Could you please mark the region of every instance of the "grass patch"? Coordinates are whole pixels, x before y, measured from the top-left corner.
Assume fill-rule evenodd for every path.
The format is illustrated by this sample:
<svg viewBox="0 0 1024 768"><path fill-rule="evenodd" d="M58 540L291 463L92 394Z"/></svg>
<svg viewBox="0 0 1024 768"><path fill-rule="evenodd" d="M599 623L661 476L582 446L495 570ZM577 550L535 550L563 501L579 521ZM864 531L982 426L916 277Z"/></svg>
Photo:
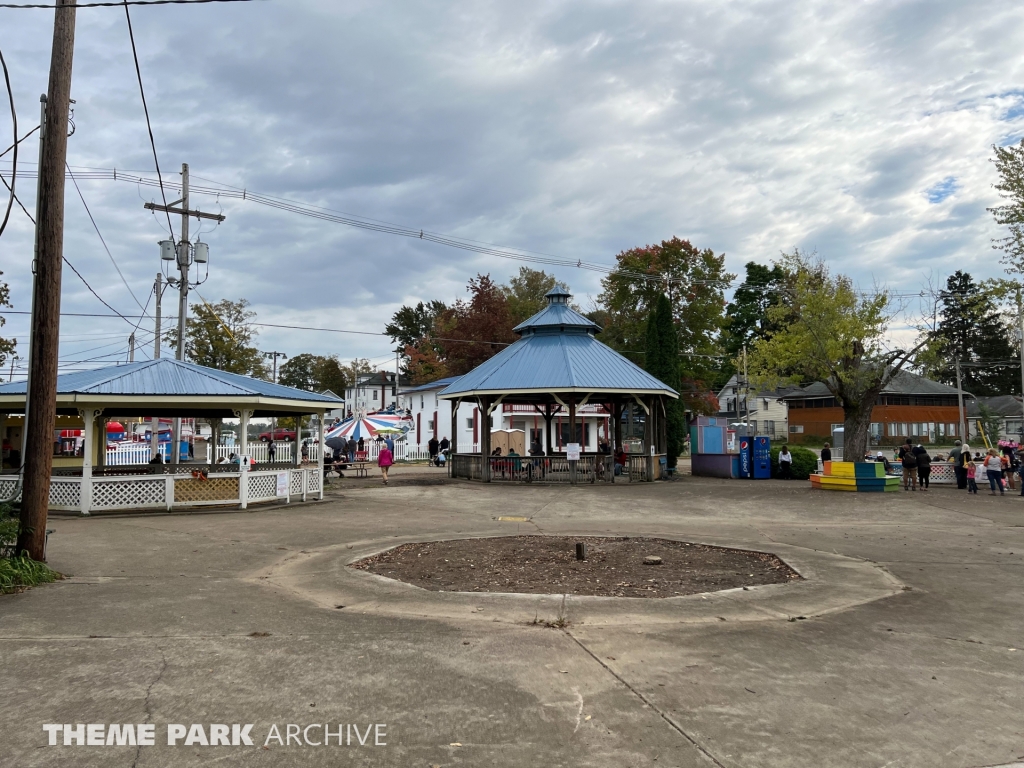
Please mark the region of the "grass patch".
<svg viewBox="0 0 1024 768"><path fill-rule="evenodd" d="M26 556L0 558L0 594L20 591L39 584L52 582L63 577L45 564L31 559Z"/></svg>
<svg viewBox="0 0 1024 768"><path fill-rule="evenodd" d="M60 574L49 568L46 564L33 560L25 555L0 556L0 594L17 592L39 584L52 582L61 578ZM15 547L20 526L20 521L13 508L8 504L0 504L0 554L12 551Z"/></svg>

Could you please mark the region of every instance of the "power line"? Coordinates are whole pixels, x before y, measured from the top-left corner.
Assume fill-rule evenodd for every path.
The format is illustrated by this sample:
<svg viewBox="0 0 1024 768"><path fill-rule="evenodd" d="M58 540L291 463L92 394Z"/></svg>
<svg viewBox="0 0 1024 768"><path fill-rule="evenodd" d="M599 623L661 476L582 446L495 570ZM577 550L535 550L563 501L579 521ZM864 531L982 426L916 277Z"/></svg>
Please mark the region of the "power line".
<svg viewBox="0 0 1024 768"><path fill-rule="evenodd" d="M9 73L2 51L0 51L0 64L3 70L5 82L8 93L13 125L13 136L14 144L13 165L9 199L3 219L0 223L0 237L3 234L9 219L15 197L15 190L17 170L18 150L18 139L17 116Z"/></svg>
<svg viewBox="0 0 1024 768"><path fill-rule="evenodd" d="M39 130L41 126L37 125L36 127L31 130L2 152L0 152L0 157L2 157L12 150L19 144L23 142L28 138L34 133Z"/></svg>
<svg viewBox="0 0 1024 768"><path fill-rule="evenodd" d="M77 4L75 8L116 7L134 5L142 6L179 4L177 5L194 4L253 2L257 0L122 0L118 2L97 2ZM51 10L56 7L52 4L9 4L0 4L0 8L13 9L47 9ZM59 8L65 6L55 6Z"/></svg>
<svg viewBox="0 0 1024 768"><path fill-rule="evenodd" d="M171 239L174 240L174 233L167 209L167 201L161 174L156 147L146 100L137 52L129 10L129 0L123 0L124 7L131 44L135 68L150 141L153 156L166 216ZM187 0L195 3L198 0Z"/></svg>
<svg viewBox="0 0 1024 768"><path fill-rule="evenodd" d="M116 262L99 229L97 224L74 176L71 172L70 167L65 164L80 198L92 224L102 244L116 271L135 302L145 314L146 308L139 302Z"/></svg>

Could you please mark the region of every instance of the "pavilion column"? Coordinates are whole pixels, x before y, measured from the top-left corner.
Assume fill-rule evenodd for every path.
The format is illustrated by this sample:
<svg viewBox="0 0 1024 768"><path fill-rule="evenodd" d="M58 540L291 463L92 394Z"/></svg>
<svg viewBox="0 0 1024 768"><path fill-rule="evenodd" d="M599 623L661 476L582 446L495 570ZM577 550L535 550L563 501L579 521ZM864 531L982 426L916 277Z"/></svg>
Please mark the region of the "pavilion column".
<svg viewBox="0 0 1024 768"><path fill-rule="evenodd" d="M621 420L623 409L623 403L619 400L615 400L612 404L614 450L619 450L622 445L622 435Z"/></svg>
<svg viewBox="0 0 1024 768"><path fill-rule="evenodd" d="M319 479L319 487L318 500L324 499L324 470L326 447L326 422L327 412L322 412L318 415L321 420L321 427L319 433L317 470Z"/></svg>
<svg viewBox="0 0 1024 768"><path fill-rule="evenodd" d="M659 439L658 453L664 453L668 459L667 426L667 416L665 402L665 396L655 396L658 415L658 441Z"/></svg>
<svg viewBox="0 0 1024 768"><path fill-rule="evenodd" d="M653 480L654 462L654 454L656 450L655 441L655 411L653 398L649 397L644 400L648 411L645 415L644 428L644 447L646 455L647 473L648 482Z"/></svg>
<svg viewBox="0 0 1024 768"><path fill-rule="evenodd" d="M480 444L481 466L481 478L483 482L491 482L491 477L490 459L491 447L491 421L490 412L491 398L486 397L481 399L480 406Z"/></svg>
<svg viewBox="0 0 1024 768"><path fill-rule="evenodd" d="M84 435L82 475L80 489L80 512L84 517L90 514L92 494L92 473L94 458L96 425L98 416L102 413L102 409L87 409L78 411L84 423Z"/></svg>
<svg viewBox="0 0 1024 768"><path fill-rule="evenodd" d="M302 413L295 416L296 422L296 432L295 439L292 444L292 465L297 468L301 466L302 429L301 426L303 417ZM321 435L326 431L326 423L322 421L318 424ZM305 489L305 485L302 487Z"/></svg>
<svg viewBox="0 0 1024 768"><path fill-rule="evenodd" d="M576 420L576 402L575 397L569 398L569 423L570 443L575 443L580 446L582 452L583 446L577 441ZM569 464L569 472L570 484L575 485L577 478L577 462L572 460Z"/></svg>
<svg viewBox="0 0 1024 768"><path fill-rule="evenodd" d="M5 413L0 413L0 445L1 447L3 442L6 438L6 425L8 414L4 412ZM3 460L2 459L2 454L0 454L0 469L2 469Z"/></svg>
<svg viewBox="0 0 1024 768"><path fill-rule="evenodd" d="M239 458L248 456L248 436L247 436L249 420L254 412L250 409L240 409L232 412L239 420L239 431L238 454Z"/></svg>
<svg viewBox="0 0 1024 768"><path fill-rule="evenodd" d="M552 447L552 433L551 429L553 416L553 408L551 403L547 404L544 416L545 420L545 455L550 456L553 454Z"/></svg>

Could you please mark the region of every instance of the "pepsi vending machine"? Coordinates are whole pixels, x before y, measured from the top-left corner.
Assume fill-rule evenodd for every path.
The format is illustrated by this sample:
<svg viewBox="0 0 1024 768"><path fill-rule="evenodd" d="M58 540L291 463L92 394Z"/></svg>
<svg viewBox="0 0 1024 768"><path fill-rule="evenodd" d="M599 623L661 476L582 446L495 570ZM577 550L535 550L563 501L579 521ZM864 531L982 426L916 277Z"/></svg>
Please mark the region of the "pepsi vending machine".
<svg viewBox="0 0 1024 768"><path fill-rule="evenodd" d="M738 438L739 442L739 478L750 478L752 475L752 460L751 456L752 442L753 438L746 436L742 436Z"/></svg>
<svg viewBox="0 0 1024 768"><path fill-rule="evenodd" d="M754 479L770 479L771 475L771 469L770 438L766 436L758 436L753 438L753 475Z"/></svg>

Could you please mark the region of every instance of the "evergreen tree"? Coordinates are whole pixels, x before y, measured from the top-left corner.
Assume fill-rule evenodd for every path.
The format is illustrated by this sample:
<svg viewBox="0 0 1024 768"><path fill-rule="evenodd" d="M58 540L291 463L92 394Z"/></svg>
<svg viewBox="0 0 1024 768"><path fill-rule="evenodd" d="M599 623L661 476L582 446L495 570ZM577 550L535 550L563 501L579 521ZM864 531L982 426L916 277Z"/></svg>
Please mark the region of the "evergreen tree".
<svg viewBox="0 0 1024 768"><path fill-rule="evenodd" d="M958 271L947 278L946 289L939 293L941 319L929 343L931 364L925 372L945 384L956 386L955 358L959 358L961 365L962 389L978 396L991 396L1019 392L1019 368L1009 365L986 365L1014 360L1015 352L995 302L991 295L979 286L968 273Z"/></svg>
<svg viewBox="0 0 1024 768"><path fill-rule="evenodd" d="M732 302L727 306L726 313L728 322L723 338L723 348L734 358L740 355L744 345L751 346L758 339L765 338L785 326L769 318L768 309L782 303L789 275L781 264L775 263L771 267L753 262L745 264L746 275L742 284L736 289Z"/></svg>
<svg viewBox="0 0 1024 768"><path fill-rule="evenodd" d="M679 340L673 316L672 306L666 295L662 294L657 297L647 320L645 359L645 368L651 374L675 390L680 387L681 371L679 356ZM683 449L686 428L683 404L678 399L665 399L667 444L666 449L668 467L676 467L677 458Z"/></svg>

